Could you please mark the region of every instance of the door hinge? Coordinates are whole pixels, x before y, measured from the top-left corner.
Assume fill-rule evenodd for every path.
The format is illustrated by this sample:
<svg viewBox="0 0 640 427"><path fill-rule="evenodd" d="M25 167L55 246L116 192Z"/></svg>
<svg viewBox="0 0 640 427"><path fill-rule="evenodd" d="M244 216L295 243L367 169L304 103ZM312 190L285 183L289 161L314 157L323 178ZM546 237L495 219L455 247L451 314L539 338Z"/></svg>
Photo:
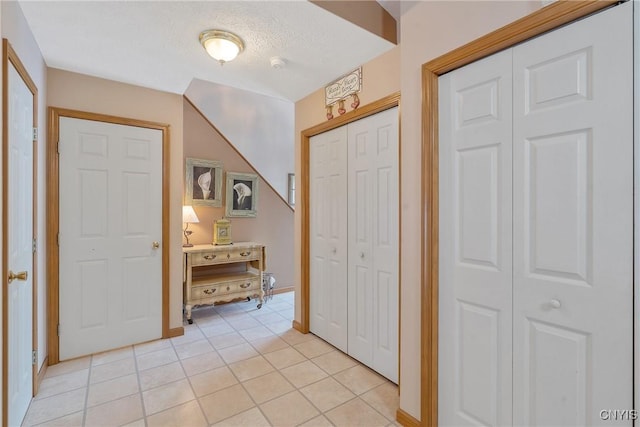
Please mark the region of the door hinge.
<svg viewBox="0 0 640 427"><path fill-rule="evenodd" d="M60 154L60 144L59 140L56 144L56 150L57 154Z"/></svg>
<svg viewBox="0 0 640 427"><path fill-rule="evenodd" d="M32 244L32 252L35 253L36 253L37 249L37 240L38 239L34 238Z"/></svg>
<svg viewBox="0 0 640 427"><path fill-rule="evenodd" d="M35 127L33 129L33 141L37 141L38 139L38 129L39 128Z"/></svg>
<svg viewBox="0 0 640 427"><path fill-rule="evenodd" d="M58 233L57 232L56 241L57 246L60 246L60 233Z"/></svg>
<svg viewBox="0 0 640 427"><path fill-rule="evenodd" d="M60 324L57 324L57 336L60 336Z"/></svg>
<svg viewBox="0 0 640 427"><path fill-rule="evenodd" d="M37 364L37 352L38 351L34 350L32 352L32 364L35 365Z"/></svg>

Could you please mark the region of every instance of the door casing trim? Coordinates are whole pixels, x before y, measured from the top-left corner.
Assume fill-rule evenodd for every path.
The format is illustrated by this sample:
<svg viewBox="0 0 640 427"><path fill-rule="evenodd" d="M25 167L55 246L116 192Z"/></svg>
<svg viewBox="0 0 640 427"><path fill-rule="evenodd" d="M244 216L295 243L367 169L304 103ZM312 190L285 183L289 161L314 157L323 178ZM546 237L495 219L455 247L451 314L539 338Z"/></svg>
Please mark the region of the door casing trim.
<svg viewBox="0 0 640 427"><path fill-rule="evenodd" d="M59 119L64 117L96 121L107 123L162 130L162 279L162 338L168 338L172 335L169 326L169 302L170 298L169 279L169 256L170 240L169 215L170 207L169 195L170 175L169 162L170 126L166 124L54 107L48 107L48 114L49 118L47 146L47 216L48 220L47 235L47 254L48 312L48 348L49 366L59 363L59 339L58 335L59 313L59 248L58 244L59 222L59 157L58 152L59 130Z"/></svg>

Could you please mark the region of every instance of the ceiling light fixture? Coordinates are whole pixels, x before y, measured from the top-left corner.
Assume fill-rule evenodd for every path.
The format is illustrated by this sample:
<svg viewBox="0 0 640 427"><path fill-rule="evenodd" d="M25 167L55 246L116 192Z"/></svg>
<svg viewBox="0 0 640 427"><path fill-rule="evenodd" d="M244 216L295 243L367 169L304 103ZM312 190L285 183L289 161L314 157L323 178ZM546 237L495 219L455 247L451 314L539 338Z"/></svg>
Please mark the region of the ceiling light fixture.
<svg viewBox="0 0 640 427"><path fill-rule="evenodd" d="M244 48L244 43L237 35L223 30L206 30L201 33L199 37L201 43L209 55L218 61L223 64L234 59Z"/></svg>

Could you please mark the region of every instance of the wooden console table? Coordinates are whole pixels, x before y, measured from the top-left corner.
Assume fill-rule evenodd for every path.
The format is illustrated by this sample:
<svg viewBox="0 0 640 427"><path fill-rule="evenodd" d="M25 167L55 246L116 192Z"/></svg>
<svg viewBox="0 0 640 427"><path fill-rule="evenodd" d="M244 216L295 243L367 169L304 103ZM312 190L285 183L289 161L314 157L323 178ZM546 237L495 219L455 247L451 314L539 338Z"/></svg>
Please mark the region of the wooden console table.
<svg viewBox="0 0 640 427"><path fill-rule="evenodd" d="M184 258L184 309L189 324L193 323L191 315L192 306L209 304L213 305L218 302L228 302L239 299L259 298L259 302L256 308L260 309L263 303L264 294L262 286L263 273L266 267L266 249L264 245L252 242L236 242L229 245L198 245L183 248Z"/></svg>

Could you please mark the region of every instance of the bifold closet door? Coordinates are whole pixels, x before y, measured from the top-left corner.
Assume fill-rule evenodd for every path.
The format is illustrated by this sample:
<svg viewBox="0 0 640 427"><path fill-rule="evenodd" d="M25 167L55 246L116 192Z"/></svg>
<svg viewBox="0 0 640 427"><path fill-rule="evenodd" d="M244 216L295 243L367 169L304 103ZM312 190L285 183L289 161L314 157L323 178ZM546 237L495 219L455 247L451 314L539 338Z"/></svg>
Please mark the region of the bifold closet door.
<svg viewBox="0 0 640 427"><path fill-rule="evenodd" d="M632 2L612 8L452 72L440 78L440 139L439 420L442 425L630 425L631 419L603 420L600 411L633 409L633 237Z"/></svg>
<svg viewBox="0 0 640 427"><path fill-rule="evenodd" d="M512 195L511 186L512 144L511 51L504 51L439 78L440 120L440 201L439 372L439 422L443 425L511 425L512 367Z"/></svg>
<svg viewBox="0 0 640 427"><path fill-rule="evenodd" d="M348 129L348 333L348 353L352 356L393 381L398 382L398 236L399 232L398 223L398 149L398 108L393 108L349 124Z"/></svg>
<svg viewBox="0 0 640 427"><path fill-rule="evenodd" d="M631 425L631 420L613 422L601 419L600 410L633 409L633 99L632 2L628 2L514 48L514 425Z"/></svg>
<svg viewBox="0 0 640 427"><path fill-rule="evenodd" d="M346 353L348 336L347 327L347 142L347 128L345 126L314 136L310 140L310 258L310 331Z"/></svg>

